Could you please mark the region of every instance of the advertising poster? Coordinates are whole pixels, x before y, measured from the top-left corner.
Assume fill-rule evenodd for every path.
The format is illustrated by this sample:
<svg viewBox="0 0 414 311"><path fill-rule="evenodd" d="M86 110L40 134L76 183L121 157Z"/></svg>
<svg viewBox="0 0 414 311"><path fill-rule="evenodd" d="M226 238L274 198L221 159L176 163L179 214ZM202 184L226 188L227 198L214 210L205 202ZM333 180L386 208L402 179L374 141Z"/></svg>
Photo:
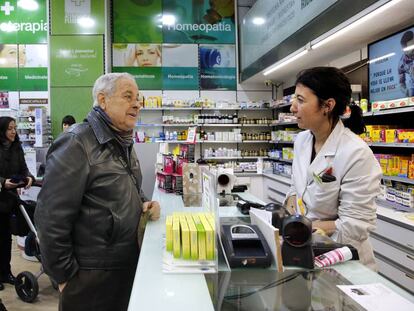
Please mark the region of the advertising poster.
<svg viewBox="0 0 414 311"><path fill-rule="evenodd" d="M371 102L397 99L407 97L414 96L414 27L405 30L369 46L369 89Z"/></svg>
<svg viewBox="0 0 414 311"><path fill-rule="evenodd" d="M200 84L202 90L236 90L236 78L235 55L235 45L200 45L199 49L200 69Z"/></svg>
<svg viewBox="0 0 414 311"><path fill-rule="evenodd" d="M46 15L46 5L47 1L24 1L10 0L6 1L0 1L0 32L1 34L0 43L9 44L21 43L30 44L43 43L47 43L47 35L48 27Z"/></svg>
<svg viewBox="0 0 414 311"><path fill-rule="evenodd" d="M113 45L113 72L128 72L134 76L138 85L141 90L145 90L162 89L162 72L161 68L162 62L162 48L161 44L150 44L138 43L122 44L118 43Z"/></svg>
<svg viewBox="0 0 414 311"><path fill-rule="evenodd" d="M235 43L235 26L234 21L235 17L234 4L234 0L203 0L199 1L189 0L163 0L163 27L164 43L219 43L230 44Z"/></svg>
<svg viewBox="0 0 414 311"><path fill-rule="evenodd" d="M0 109L9 108L9 93L7 92L0 92Z"/></svg>
<svg viewBox="0 0 414 311"><path fill-rule="evenodd" d="M51 35L76 34L105 34L105 1L83 0L56 0L50 1L51 5Z"/></svg>
<svg viewBox="0 0 414 311"><path fill-rule="evenodd" d="M19 90L24 91L47 91L47 65L48 61L47 57L48 53L47 44L20 44L18 47L18 58L19 62L18 67L19 67L18 74L19 86Z"/></svg>
<svg viewBox="0 0 414 311"><path fill-rule="evenodd" d="M198 50L198 46L195 44L164 44L162 49L163 65L162 71L163 75L163 88L166 90L199 90Z"/></svg>
<svg viewBox="0 0 414 311"><path fill-rule="evenodd" d="M154 43L162 43L162 0L118 0L113 2L113 42L118 43L129 43L134 42L145 43L149 42Z"/></svg>
<svg viewBox="0 0 414 311"><path fill-rule="evenodd" d="M104 70L103 57L103 36L98 35L96 36L51 36L50 41L51 69L51 84L53 87L62 86L92 86L97 78L102 75Z"/></svg>

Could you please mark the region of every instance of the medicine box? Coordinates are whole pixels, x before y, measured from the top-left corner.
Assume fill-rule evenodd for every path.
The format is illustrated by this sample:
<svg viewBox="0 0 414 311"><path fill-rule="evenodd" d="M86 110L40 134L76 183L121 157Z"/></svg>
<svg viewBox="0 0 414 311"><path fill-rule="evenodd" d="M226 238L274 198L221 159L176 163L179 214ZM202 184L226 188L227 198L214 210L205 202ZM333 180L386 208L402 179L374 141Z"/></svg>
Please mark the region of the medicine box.
<svg viewBox="0 0 414 311"><path fill-rule="evenodd" d="M166 217L166 250L171 252L173 249L173 218L171 215Z"/></svg>
<svg viewBox="0 0 414 311"><path fill-rule="evenodd" d="M206 232L202 223L198 215L192 214L193 218L195 226L196 226L198 239L198 259L201 260L206 260Z"/></svg>

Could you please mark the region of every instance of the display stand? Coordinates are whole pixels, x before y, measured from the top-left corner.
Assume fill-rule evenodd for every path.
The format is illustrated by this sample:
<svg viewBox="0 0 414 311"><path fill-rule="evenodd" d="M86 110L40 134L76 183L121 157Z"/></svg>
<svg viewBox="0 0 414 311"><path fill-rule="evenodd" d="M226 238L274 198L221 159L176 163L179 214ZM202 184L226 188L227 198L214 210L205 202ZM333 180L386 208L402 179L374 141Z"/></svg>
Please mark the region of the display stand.
<svg viewBox="0 0 414 311"><path fill-rule="evenodd" d="M166 227L166 238L163 244L163 252L162 269L164 273L217 273L218 269L217 232L217 228L219 228L218 219L218 206L216 190L216 178L215 174L207 170L203 170L202 175L202 207L192 207L181 210L167 216ZM181 223L183 218L187 220L187 224L179 224L168 223L169 216L172 222L180 221ZM195 234L197 243L196 250L196 255L194 258L193 247L194 243L193 238L193 234ZM189 219L194 219L195 228L195 232L191 230ZM189 254L189 246L184 246L187 238L191 244L191 256ZM206 215L211 215L210 220ZM169 230L171 230L171 236L169 236ZM190 259L185 259L184 257L191 257ZM199 218L200 222L195 221ZM187 256L185 247L187 247ZM203 255L205 251L207 256ZM175 244L173 247L170 243ZM188 229L186 228L188 223ZM211 251L209 256L209 250Z"/></svg>

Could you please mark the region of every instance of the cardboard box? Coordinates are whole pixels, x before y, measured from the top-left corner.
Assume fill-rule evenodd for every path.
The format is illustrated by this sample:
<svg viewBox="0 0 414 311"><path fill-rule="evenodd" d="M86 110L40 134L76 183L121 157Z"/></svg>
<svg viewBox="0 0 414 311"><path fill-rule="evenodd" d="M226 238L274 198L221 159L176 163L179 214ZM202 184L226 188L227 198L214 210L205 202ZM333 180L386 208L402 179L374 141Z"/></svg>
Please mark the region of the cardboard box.
<svg viewBox="0 0 414 311"><path fill-rule="evenodd" d="M171 215L166 217L166 250L170 252L173 250L173 218Z"/></svg>
<svg viewBox="0 0 414 311"><path fill-rule="evenodd" d="M198 244L198 259L201 260L206 260L206 233L203 225L198 215L194 214L192 216L197 230Z"/></svg>
<svg viewBox="0 0 414 311"><path fill-rule="evenodd" d="M200 220L202 223L206 233L206 256L207 260L213 260L215 256L214 257L215 251L215 236L213 228L210 225L207 219L204 214L200 214L199 216Z"/></svg>
<svg viewBox="0 0 414 311"><path fill-rule="evenodd" d="M190 259L190 233L189 228L187 224L186 217L183 215L181 215L180 218L181 237L182 253L182 257L185 259Z"/></svg>
<svg viewBox="0 0 414 311"><path fill-rule="evenodd" d="M198 238L197 229L195 225L194 221L191 215L190 214L186 214L186 218L190 233L190 249L191 259L196 260L198 259Z"/></svg>
<svg viewBox="0 0 414 311"><path fill-rule="evenodd" d="M173 215L173 254L174 258L180 258L181 256L181 244L180 225L180 221L178 216Z"/></svg>

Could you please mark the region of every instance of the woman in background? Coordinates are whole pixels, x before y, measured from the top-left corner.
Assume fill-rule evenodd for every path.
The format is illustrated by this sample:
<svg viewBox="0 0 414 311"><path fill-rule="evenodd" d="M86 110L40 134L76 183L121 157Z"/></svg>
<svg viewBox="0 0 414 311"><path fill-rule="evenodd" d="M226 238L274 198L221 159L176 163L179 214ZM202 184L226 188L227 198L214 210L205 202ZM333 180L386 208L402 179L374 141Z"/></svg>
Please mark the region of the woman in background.
<svg viewBox="0 0 414 311"><path fill-rule="evenodd" d="M30 173L25 162L24 153L19 140L16 130L16 123L14 119L10 117L0 117L0 290L4 289L4 283L14 284L14 277L11 271L11 247L12 243L10 227L10 217L13 210L18 207L17 198L17 188L24 185L28 189L34 181L34 177Z"/></svg>
<svg viewBox="0 0 414 311"><path fill-rule="evenodd" d="M382 172L378 162L367 144L357 135L365 131L361 109L355 105L349 105L352 93L349 81L343 72L333 67L315 67L301 72L296 80L295 99L291 106L291 110L297 118L299 128L307 130L298 134L294 144L294 155L291 188L286 197L287 207L307 216L313 222L313 227L325 233L337 242L354 246L358 251L361 262L372 269L376 268L372 247L368 239L370 231L375 230L376 216L376 206L374 200L380 192L380 184Z"/></svg>
<svg viewBox="0 0 414 311"><path fill-rule="evenodd" d="M68 128L72 125L76 123L76 122L75 118L71 115L66 115L62 120L62 131L65 132L66 132Z"/></svg>

